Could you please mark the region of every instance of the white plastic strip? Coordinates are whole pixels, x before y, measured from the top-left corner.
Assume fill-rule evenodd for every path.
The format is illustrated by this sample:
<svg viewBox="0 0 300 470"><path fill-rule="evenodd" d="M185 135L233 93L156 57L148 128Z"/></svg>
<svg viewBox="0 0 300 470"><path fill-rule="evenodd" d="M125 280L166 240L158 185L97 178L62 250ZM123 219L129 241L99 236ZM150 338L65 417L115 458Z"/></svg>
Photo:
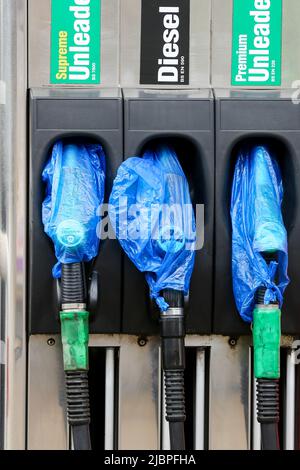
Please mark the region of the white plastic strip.
<svg viewBox="0 0 300 470"><path fill-rule="evenodd" d="M205 420L205 349L198 349L196 355L196 388L195 411L195 420L194 427L195 425L194 436L194 450L204 450Z"/></svg>
<svg viewBox="0 0 300 470"><path fill-rule="evenodd" d="M295 434L295 371L294 350L288 350L287 354L286 365L286 389L285 412L285 427L284 446L285 450L294 450Z"/></svg>
<svg viewBox="0 0 300 470"><path fill-rule="evenodd" d="M114 450L114 397L114 381L115 367L114 352L114 348L106 348L106 360L105 383L105 450Z"/></svg>

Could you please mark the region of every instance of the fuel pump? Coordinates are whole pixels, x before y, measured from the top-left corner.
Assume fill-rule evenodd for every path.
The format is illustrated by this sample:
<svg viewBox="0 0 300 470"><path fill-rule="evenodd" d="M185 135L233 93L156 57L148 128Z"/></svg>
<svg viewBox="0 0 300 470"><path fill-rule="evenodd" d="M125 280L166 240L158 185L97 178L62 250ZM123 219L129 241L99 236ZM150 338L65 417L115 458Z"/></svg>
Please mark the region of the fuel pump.
<svg viewBox="0 0 300 470"><path fill-rule="evenodd" d="M281 210L283 195L283 186L279 166L266 147L258 146L241 151L236 162L233 182L231 202L232 236L232 267L233 287L236 304L242 318L252 325L254 353L254 372L256 380L257 406L257 420L261 424L262 446L264 450L279 450L278 425L280 412L279 404L280 352L281 324L281 309L284 291L289 282L287 271L288 260L287 247L287 234L284 225Z"/></svg>
<svg viewBox="0 0 300 470"><path fill-rule="evenodd" d="M175 152L172 148L163 144L159 144L149 148L143 153L142 158L134 157L127 159L120 167L114 183L110 199L109 215L119 241L127 255L140 271L144 273L150 289L150 295L156 302L160 311L159 321L161 330L162 362L164 373L166 404L166 417L170 427L171 448L178 450L185 448L184 424L185 418L184 377L185 362L184 339L185 334L184 319L184 296L188 294L190 280L194 264L196 229L193 209L191 203L188 184Z"/></svg>
<svg viewBox="0 0 300 470"><path fill-rule="evenodd" d="M88 379L88 357L89 313L87 309L87 290L85 268L85 264L97 256L99 248L99 239L97 235L99 220L99 206L103 203L105 174L105 157L102 147L96 144L88 145L81 143L75 145L68 142L57 141L53 148L51 156L44 169L42 177L46 185L46 197L43 203L42 214L45 232L53 240L57 262L52 271L54 278L61 278L60 315L62 344L66 386L68 423L71 425L74 448L78 450L87 450L91 448L89 431L90 415Z"/></svg>

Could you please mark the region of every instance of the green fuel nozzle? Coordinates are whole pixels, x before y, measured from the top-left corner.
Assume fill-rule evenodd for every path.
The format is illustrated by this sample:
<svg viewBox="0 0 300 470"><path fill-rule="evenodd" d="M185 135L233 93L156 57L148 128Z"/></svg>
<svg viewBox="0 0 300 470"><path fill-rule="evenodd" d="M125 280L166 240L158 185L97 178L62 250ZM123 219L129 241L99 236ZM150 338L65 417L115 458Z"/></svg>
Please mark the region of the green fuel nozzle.
<svg viewBox="0 0 300 470"><path fill-rule="evenodd" d="M265 301L266 287L260 286L257 291L255 298L256 304L253 313L253 326L252 330L253 334L254 358L254 372L257 379L265 378L276 379L280 378L280 351L281 329L281 311L277 302L272 302L267 305ZM262 253L264 259L268 265L272 262L277 262L277 255L276 250Z"/></svg>
<svg viewBox="0 0 300 470"><path fill-rule="evenodd" d="M288 262L287 243L287 232L285 228L281 210L283 195L283 183L277 158L272 155L269 146L261 145L254 146L246 145L240 149L235 167L231 198L232 246L232 274L234 295L237 308L244 321L252 323L254 354L254 372L256 380L257 402L257 421L261 423L262 445L263 449L279 450L278 425L280 411L279 388L280 366L281 309L285 289L289 282L287 271Z"/></svg>
<svg viewBox="0 0 300 470"><path fill-rule="evenodd" d="M277 302L266 304L265 301L266 287L260 286L256 293L256 305L253 312L253 328L254 368L254 374L256 379L257 403L257 420L261 424L262 448L266 450L279 450L278 424L280 416L280 400L279 389L280 367L281 316L281 311ZM262 253L267 264L277 260L277 253L273 251Z"/></svg>
<svg viewBox="0 0 300 470"><path fill-rule="evenodd" d="M257 305L254 310L253 315L253 335L254 357L254 372L257 379L265 378L272 379L278 379L280 376L280 349L281 327L281 312L277 305Z"/></svg>
<svg viewBox="0 0 300 470"><path fill-rule="evenodd" d="M87 310L87 292L85 268L85 263L97 256L99 248L99 239L97 235L97 228L100 220L98 210L103 201L104 196L105 164L105 157L101 146L97 144L86 145L68 142L58 141L53 148L51 156L43 172L43 179L47 186L46 197L43 203L43 220L45 231L53 241L58 262L53 269L53 276L61 279L60 319L63 350L63 360L65 373L68 423L71 425L74 448L78 450L89 450L91 446L89 430L90 414L88 375L89 312Z"/></svg>

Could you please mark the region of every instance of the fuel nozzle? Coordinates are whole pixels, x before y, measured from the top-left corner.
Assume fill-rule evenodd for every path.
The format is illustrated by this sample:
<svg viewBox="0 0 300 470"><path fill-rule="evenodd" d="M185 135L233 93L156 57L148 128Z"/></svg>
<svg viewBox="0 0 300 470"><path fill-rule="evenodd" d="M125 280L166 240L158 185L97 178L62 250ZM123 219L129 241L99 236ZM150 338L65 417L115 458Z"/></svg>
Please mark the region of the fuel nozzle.
<svg viewBox="0 0 300 470"><path fill-rule="evenodd" d="M88 371L89 367L88 358L89 324L89 313L86 309L86 295L84 267L82 263L62 264L61 287L61 308L60 317L66 387L67 409L67 414L68 422L72 429L73 442L75 450L87 450L91 448L89 428L90 420L89 388L88 383Z"/></svg>
<svg viewBox="0 0 300 470"><path fill-rule="evenodd" d="M281 327L281 313L278 302L274 301L267 304L265 299L267 288L264 286L260 286L257 291L255 296L256 304L253 314L253 334L254 356L254 371L256 379L257 419L261 426L262 448L266 450L279 450L279 445L278 424L280 417L280 398L279 389L280 367L280 349ZM277 263L278 255L277 251L271 251L267 252L263 252L262 255L268 266L273 262Z"/></svg>
<svg viewBox="0 0 300 470"><path fill-rule="evenodd" d="M186 418L185 403L184 375L185 365L185 346L184 342L185 332L184 305L184 298L182 292L169 289L163 290L163 296L169 307L165 312L161 312L160 317L161 344L162 352L162 362L164 374L166 409L166 418L169 423L170 431L170 439L172 443L172 450L185 450L184 422Z"/></svg>
<svg viewBox="0 0 300 470"><path fill-rule="evenodd" d="M166 413L170 428L170 440L171 450L185 450L184 430L185 412L184 379L185 358L184 341L185 332L183 306L184 295L188 294L195 259L196 223L187 180L174 149L165 143L159 143L147 148L140 159L135 157L125 160L119 169L115 180L110 198L110 218L122 247L130 259L145 276L150 289L150 297L155 300L161 313L159 318L161 331L162 361L165 381ZM134 214L129 204L124 204L124 200L129 201L135 206Z"/></svg>
<svg viewBox="0 0 300 470"><path fill-rule="evenodd" d="M56 257L58 261L52 270L54 278L61 278L61 307L60 316L64 369L65 373L68 422L72 430L73 443L76 450L89 450L91 446L89 429L90 419L89 391L88 386L88 368L89 313L87 309L87 288L84 262L90 261L98 254L99 246L99 239L97 235L97 227L100 220L98 213L99 206L103 203L105 174L105 156L101 146L97 144L90 145L66 143L59 141L54 145L51 156L43 172L43 179L47 186L46 197L43 203L43 220L45 231L54 243Z"/></svg>
<svg viewBox="0 0 300 470"><path fill-rule="evenodd" d="M259 145L251 147L247 146L241 148L236 162L231 197L232 247L232 274L234 295L237 307L243 320L252 324L254 357L254 371L257 387L257 419L261 423L262 439L262 449L267 450L279 450L278 428L279 412L280 345L281 327L281 309L285 289L289 282L287 271L288 262L287 241L287 234L281 210L283 198L283 184L280 168L276 157L272 155L270 149L266 146Z"/></svg>

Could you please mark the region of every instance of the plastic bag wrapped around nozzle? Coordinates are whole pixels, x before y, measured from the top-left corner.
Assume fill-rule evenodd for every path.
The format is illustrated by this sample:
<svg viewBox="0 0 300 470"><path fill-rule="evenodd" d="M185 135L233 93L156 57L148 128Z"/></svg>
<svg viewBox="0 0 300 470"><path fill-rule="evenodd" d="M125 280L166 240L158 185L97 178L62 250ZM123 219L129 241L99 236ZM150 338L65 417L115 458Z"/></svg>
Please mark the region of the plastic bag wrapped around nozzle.
<svg viewBox="0 0 300 470"><path fill-rule="evenodd" d="M42 178L46 185L46 196L42 208L42 217L45 231L54 243L56 256L58 261L53 270L53 276L57 278L61 277L61 263L71 263L91 260L98 254L99 246L98 225L100 221L99 209L103 202L105 187L105 155L101 145L97 144L66 144L61 140L54 144L51 156L42 173Z"/></svg>
<svg viewBox="0 0 300 470"><path fill-rule="evenodd" d="M137 157L130 158L121 165L114 183L109 203L109 215L117 236L122 247L128 256L140 271L145 273L150 290L151 297L155 299L161 311L167 310L168 304L161 295L161 291L168 288L188 293L190 281L194 263L194 252L196 236L195 218L190 198L188 183L173 149L165 145L160 145L146 151L141 158Z"/></svg>
<svg viewBox="0 0 300 470"><path fill-rule="evenodd" d="M283 186L279 167L276 160L272 157L266 147L258 146L248 150L244 150L239 154L235 169L232 191L231 204L232 234L232 266L233 288L237 307L242 318L247 322L251 322L255 299L255 293L260 286L266 287L264 303L277 302L282 305L284 291L289 282L287 271L288 262L287 241L287 235L282 218L281 209L283 194ZM268 265L261 253L276 252L278 256L278 262L272 261Z"/></svg>

